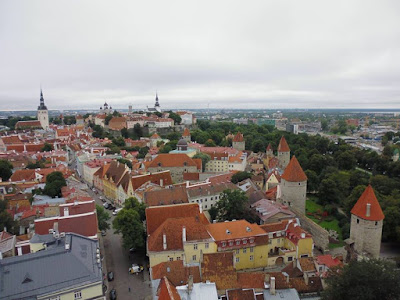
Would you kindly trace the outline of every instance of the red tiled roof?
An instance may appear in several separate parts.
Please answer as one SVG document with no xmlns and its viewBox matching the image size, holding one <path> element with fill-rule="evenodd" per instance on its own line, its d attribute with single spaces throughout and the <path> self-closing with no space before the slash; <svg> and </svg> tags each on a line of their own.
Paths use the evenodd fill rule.
<svg viewBox="0 0 400 300">
<path fill-rule="evenodd" d="M 165 276 L 168 278 L 171 283 L 177 286 L 186 284 L 190 275 L 194 276 L 193 277 L 193 282 L 196 283 L 201 281 L 200 276 L 200 271 L 198 266 L 185 266 L 183 260 L 176 260 L 174 261 L 169 261 L 160 263 L 152 267 L 151 271 L 152 279 L 159 279 Z"/>
<path fill-rule="evenodd" d="M 218 290 L 222 290 L 234 288 L 238 288 L 237 275 L 234 268 L 233 261 L 233 252 L 219 252 L 215 253 L 203 254 L 203 260 L 201 264 L 202 276 L 202 281 L 208 280 L 215 283 Z"/>
<path fill-rule="evenodd" d="M 183 227 L 187 228 L 186 229 L 186 241 L 192 241 L 207 240 L 211 238 L 207 231 L 205 226 L 200 222 L 200 218 L 198 217 L 178 218 L 170 218 L 165 221 L 149 236 L 148 241 L 148 251 L 156 251 L 154 252 L 177 250 L 183 250 L 183 240 L 182 235 Z M 166 249 L 163 249 L 163 237 L 164 233 L 166 237 Z"/>
<path fill-rule="evenodd" d="M 270 151 L 269 150 L 273 151 L 271 143 L 269 143 L 266 149 L 266 151 Z"/>
<path fill-rule="evenodd" d="M 188 181 L 198 181 L 200 177 L 200 173 L 183 173 L 183 180 Z"/>
<path fill-rule="evenodd" d="M 251 224 L 245 220 L 238 220 L 236 221 L 227 222 L 213 223 L 208 225 L 207 229 L 212 236 L 216 241 L 221 241 L 251 237 L 263 235 L 266 235 L 265 230 L 261 229 L 259 225 L 255 224 Z"/>
<path fill-rule="evenodd" d="M 161 137 L 156 133 L 155 133 L 149 138 L 152 139 L 161 139 Z"/>
<path fill-rule="evenodd" d="M 233 142 L 243 142 L 244 140 L 243 134 L 239 132 L 238 132 L 233 139 Z"/>
<path fill-rule="evenodd" d="M 194 217 L 199 216 L 200 212 L 199 205 L 196 203 L 189 204 L 179 204 L 164 206 L 158 206 L 150 207 L 146 208 L 146 214 L 147 234 L 150 235 L 166 220 L 170 218 Z"/>
<path fill-rule="evenodd" d="M 167 277 L 163 277 L 160 282 L 158 288 L 157 292 L 158 298 L 160 300 L 181 300 L 181 298 L 174 285 L 170 283 Z"/>
<path fill-rule="evenodd" d="M 295 156 L 293 156 L 285 170 L 282 176 L 283 179 L 290 182 L 299 182 L 306 181 L 307 177 Z"/>
<path fill-rule="evenodd" d="M 321 255 L 317 257 L 317 263 L 320 265 L 324 265 L 330 268 L 337 266 L 342 265 L 342 262 L 337 258 L 333 258 L 332 255 L 328 254 L 326 255 Z"/>
<path fill-rule="evenodd" d="M 253 300 L 255 299 L 254 290 L 252 289 L 244 289 L 246 290 L 240 289 L 233 289 L 227 291 L 227 296 L 229 300 Z"/>
<path fill-rule="evenodd" d="M 190 132 L 188 128 L 185 128 L 184 133 L 183 131 L 182 137 L 189 137 L 190 136 Z"/>
<path fill-rule="evenodd" d="M 42 127 L 40 121 L 36 120 L 32 120 L 34 121 L 18 121 L 15 126 L 16 129 L 21 128 L 40 128 Z"/>
<path fill-rule="evenodd" d="M 276 186 L 272 188 L 271 188 L 266 191 L 266 198 L 270 200 L 276 200 L 277 192 L 277 186 Z"/>
<path fill-rule="evenodd" d="M 124 117 L 113 117 L 109 122 L 109 128 L 113 130 L 120 130 L 124 128 L 126 128 L 126 118 Z"/>
<path fill-rule="evenodd" d="M 230 172 L 232 173 L 223 174 L 214 176 L 208 178 L 209 182 L 214 185 L 215 184 L 230 182 L 231 182 L 231 179 L 234 174 L 234 173 Z"/>
<path fill-rule="evenodd" d="M 68 208 L 68 211 L 69 215 L 74 215 L 86 213 L 90 212 L 94 212 L 96 209 L 94 200 L 90 200 L 92 201 L 79 202 L 75 202 L 66 204 L 60 204 L 59 207 L 60 212 L 60 216 L 64 216 L 64 212 L 65 208 Z"/>
<path fill-rule="evenodd" d="M 145 183 L 150 181 L 151 182 L 160 185 L 165 186 L 172 185 L 172 179 L 170 173 L 170 171 L 163 171 L 161 172 L 156 172 L 149 174 L 137 176 L 133 176 L 131 179 L 132 184 L 134 191 Z"/>
<path fill-rule="evenodd" d="M 241 288 L 250 288 L 263 289 L 264 287 L 265 278 L 265 274 L 260 272 L 239 272 L 238 271 L 237 276 L 238 283 Z"/>
<path fill-rule="evenodd" d="M 278 146 L 278 152 L 290 152 L 290 149 L 284 136 L 282 136 L 280 142 Z"/>
<path fill-rule="evenodd" d="M 376 197 L 373 189 L 371 185 L 368 186 L 360 197 L 357 202 L 352 209 L 351 213 L 363 219 L 367 220 L 376 221 L 382 221 L 385 217 L 383 213 L 379 203 Z M 371 215 L 367 216 L 367 204 L 371 204 L 370 210 L 370 214 Z"/>
<path fill-rule="evenodd" d="M 1 137 L 1 139 L 4 143 L 4 144 L 8 145 L 9 144 L 18 144 L 23 143 L 20 139 L 18 135 L 15 135 L 11 136 L 5 136 Z"/>
<path fill-rule="evenodd" d="M 273 232 L 281 231 L 285 230 L 288 223 L 288 220 L 283 220 L 279 222 L 266 224 L 260 225 L 261 228 L 268 233 Z"/>
<path fill-rule="evenodd" d="M 294 222 L 290 222 L 287 228 L 286 233 L 287 238 L 296 245 L 298 244 L 298 241 L 304 237 L 305 238 L 312 238 L 312 235 L 310 234 L 306 231 L 300 226 L 296 223 Z"/>
<path fill-rule="evenodd" d="M 19 170 L 16 170 L 12 175 L 10 178 L 11 181 L 24 181 L 22 180 L 28 181 L 32 181 L 36 179 L 35 170 L 33 169 L 23 169 Z"/>
<path fill-rule="evenodd" d="M 156 168 L 160 167 L 164 168 L 169 167 L 184 167 L 186 162 L 186 166 L 196 166 L 199 170 L 198 165 L 195 161 L 185 154 L 160 154 L 149 164 L 148 168 Z"/>
</svg>

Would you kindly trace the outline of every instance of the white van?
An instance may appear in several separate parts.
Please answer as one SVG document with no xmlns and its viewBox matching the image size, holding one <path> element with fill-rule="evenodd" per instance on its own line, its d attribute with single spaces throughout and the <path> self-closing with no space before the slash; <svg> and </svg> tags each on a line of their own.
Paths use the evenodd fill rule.
<svg viewBox="0 0 400 300">
<path fill-rule="evenodd" d="M 122 210 L 122 208 L 118 208 L 114 210 L 112 214 L 115 216 L 119 213 L 118 212 Z"/>
</svg>

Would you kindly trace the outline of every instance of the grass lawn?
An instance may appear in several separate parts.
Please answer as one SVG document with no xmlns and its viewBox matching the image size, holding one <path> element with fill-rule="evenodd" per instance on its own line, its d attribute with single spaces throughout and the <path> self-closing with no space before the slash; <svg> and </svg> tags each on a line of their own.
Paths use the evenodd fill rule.
<svg viewBox="0 0 400 300">
<path fill-rule="evenodd" d="M 333 220 L 329 221 L 325 220 L 321 222 L 313 216 L 307 215 L 307 217 L 315 222 L 325 229 L 327 230 L 332 229 L 338 232 L 339 236 L 339 239 L 340 243 L 338 244 L 329 243 L 329 247 L 332 248 L 340 247 L 344 245 L 342 235 L 342 231 L 340 227 L 339 228 L 338 220 L 334 218 Z M 317 197 L 312 195 L 311 195 L 307 197 L 306 204 L 306 213 L 309 212 L 313 213 L 319 210 L 322 212 L 324 208 L 320 205 L 316 203 Z M 332 216 L 327 217 L 332 219 Z"/>
</svg>

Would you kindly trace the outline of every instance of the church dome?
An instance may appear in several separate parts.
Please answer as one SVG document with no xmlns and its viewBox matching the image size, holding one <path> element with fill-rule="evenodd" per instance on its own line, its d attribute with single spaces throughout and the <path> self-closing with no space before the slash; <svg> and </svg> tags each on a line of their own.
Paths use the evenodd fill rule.
<svg viewBox="0 0 400 300">
<path fill-rule="evenodd" d="M 184 139 L 182 138 L 178 141 L 177 146 L 188 146 L 187 141 Z"/>
</svg>

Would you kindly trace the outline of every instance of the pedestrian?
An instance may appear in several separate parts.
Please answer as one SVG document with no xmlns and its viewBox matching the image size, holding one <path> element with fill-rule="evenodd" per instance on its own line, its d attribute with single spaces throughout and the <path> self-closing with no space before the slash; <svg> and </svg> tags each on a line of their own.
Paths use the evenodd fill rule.
<svg viewBox="0 0 400 300">
<path fill-rule="evenodd" d="M 129 292 L 131 292 L 131 288 L 129 286 L 128 288 Z"/>
</svg>

